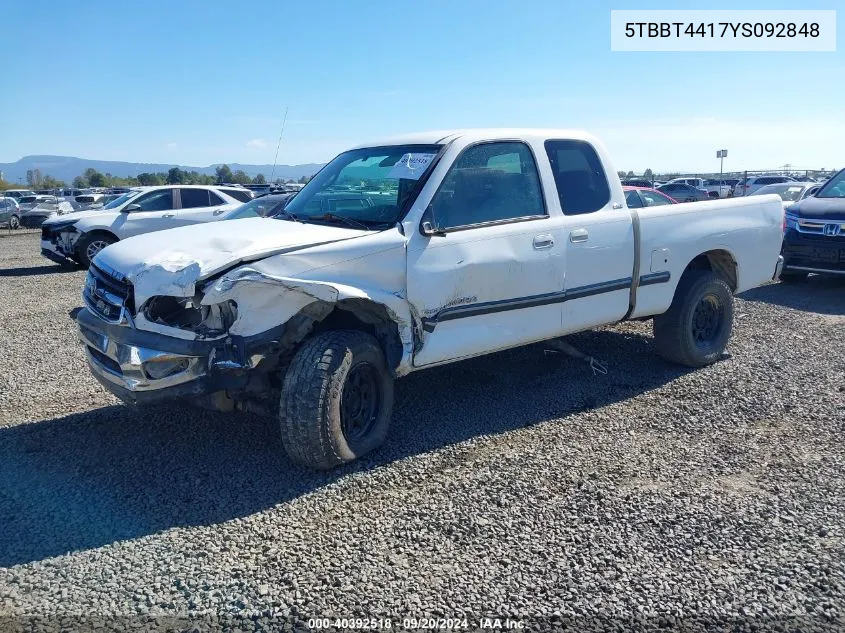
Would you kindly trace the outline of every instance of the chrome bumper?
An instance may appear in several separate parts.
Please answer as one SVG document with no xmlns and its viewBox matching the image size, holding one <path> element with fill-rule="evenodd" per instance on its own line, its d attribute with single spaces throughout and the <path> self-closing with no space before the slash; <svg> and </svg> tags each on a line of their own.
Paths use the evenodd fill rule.
<svg viewBox="0 0 845 633">
<path fill-rule="evenodd" d="M 93 374 L 107 387 L 114 385 L 120 392 L 112 390 L 119 397 L 124 397 L 123 391 L 135 392 L 156 391 L 179 386 L 204 377 L 207 373 L 208 358 L 200 356 L 192 356 L 162 351 L 114 340 L 105 333 L 98 332 L 81 323 L 79 323 L 79 338 L 84 347 L 89 365 Z"/>
</svg>

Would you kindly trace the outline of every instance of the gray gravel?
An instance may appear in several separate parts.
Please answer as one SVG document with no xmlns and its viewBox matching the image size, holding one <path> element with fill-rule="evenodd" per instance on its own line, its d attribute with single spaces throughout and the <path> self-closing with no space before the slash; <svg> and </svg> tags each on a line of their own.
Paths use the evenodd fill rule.
<svg viewBox="0 0 845 633">
<path fill-rule="evenodd" d="M 37 235 L 0 237 L 0 616 L 0 628 L 58 626 L 61 616 L 108 616 L 108 629 L 137 626 L 141 619 L 158 616 L 156 628 L 211 614 L 223 618 L 211 627 L 259 630 L 314 617 L 392 617 L 396 628 L 404 617 L 466 617 L 472 629 L 483 615 L 520 618 L 532 628 L 627 629 L 685 625 L 707 629 L 731 621 L 738 629 L 841 630 L 845 602 L 845 283 L 813 278 L 802 286 L 775 285 L 749 292 L 737 304 L 737 320 L 729 358 L 708 369 L 686 372 L 655 357 L 648 323 L 631 323 L 571 337 L 575 347 L 608 362 L 609 374 L 595 377 L 583 363 L 537 346 L 415 374 L 397 383 L 397 412 L 388 445 L 368 460 L 325 474 L 306 471 L 287 463 L 273 422 L 250 416 L 213 414 L 170 405 L 136 410 L 119 405 L 89 377 L 69 314 L 78 304 L 83 272 L 66 272 L 38 256 Z"/>
</svg>

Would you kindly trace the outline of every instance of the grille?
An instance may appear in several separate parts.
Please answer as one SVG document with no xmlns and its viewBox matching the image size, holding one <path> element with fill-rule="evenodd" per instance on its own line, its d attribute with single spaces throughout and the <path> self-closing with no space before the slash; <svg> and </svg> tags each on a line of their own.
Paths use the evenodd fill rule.
<svg viewBox="0 0 845 633">
<path fill-rule="evenodd" d="M 98 315 L 108 321 L 119 322 L 124 307 L 131 312 L 134 312 L 134 295 L 132 285 L 105 272 L 92 264 L 89 269 L 83 293 L 83 297 L 88 307 Z"/>
<path fill-rule="evenodd" d="M 839 225 L 839 230 L 836 235 L 831 237 L 845 236 L 845 223 L 840 220 L 821 220 L 800 218 L 796 220 L 797 226 L 797 230 L 801 233 L 820 235 L 826 235 L 824 232 L 826 225 Z"/>
</svg>

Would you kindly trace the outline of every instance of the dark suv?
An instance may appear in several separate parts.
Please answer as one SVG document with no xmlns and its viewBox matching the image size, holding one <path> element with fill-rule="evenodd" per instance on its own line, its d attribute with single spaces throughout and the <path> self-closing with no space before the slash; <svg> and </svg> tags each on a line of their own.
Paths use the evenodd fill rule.
<svg viewBox="0 0 845 633">
<path fill-rule="evenodd" d="M 810 273 L 819 273 L 845 276 L 845 169 L 836 174 L 812 196 L 806 198 L 788 207 L 785 212 L 784 227 L 784 241 L 782 251 L 784 263 L 781 279 L 785 281 L 802 280 Z"/>
</svg>

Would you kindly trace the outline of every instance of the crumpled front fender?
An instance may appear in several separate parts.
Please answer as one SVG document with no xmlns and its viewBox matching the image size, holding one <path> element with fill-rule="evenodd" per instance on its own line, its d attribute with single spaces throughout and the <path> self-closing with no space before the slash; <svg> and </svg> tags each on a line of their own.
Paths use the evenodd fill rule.
<svg viewBox="0 0 845 633">
<path fill-rule="evenodd" d="M 229 329 L 230 334 L 240 336 L 253 336 L 269 330 L 285 323 L 309 305 L 319 302 L 332 306 L 349 299 L 364 300 L 384 307 L 388 316 L 397 327 L 403 350 L 401 360 L 395 370 L 397 376 L 410 371 L 416 331 L 420 321 L 413 316 L 410 305 L 401 293 L 391 293 L 383 290 L 358 287 L 336 282 L 272 275 L 253 266 L 243 266 L 223 276 L 204 288 L 203 305 L 211 305 L 230 300 L 237 304 L 237 318 Z"/>
</svg>

